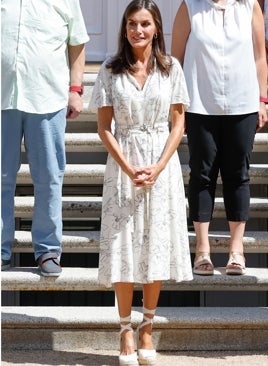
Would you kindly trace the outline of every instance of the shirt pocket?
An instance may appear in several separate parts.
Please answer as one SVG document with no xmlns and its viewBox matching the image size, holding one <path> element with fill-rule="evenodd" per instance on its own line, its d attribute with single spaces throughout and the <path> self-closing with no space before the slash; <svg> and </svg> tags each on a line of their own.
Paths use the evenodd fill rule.
<svg viewBox="0 0 268 366">
<path fill-rule="evenodd" d="M 46 45 L 53 45 L 56 47 L 61 45 L 67 42 L 68 38 L 68 23 L 63 17 L 59 16 L 55 17 L 54 15 L 53 19 L 47 19 L 44 17 L 40 17 L 39 19 L 35 18 L 28 19 L 24 21 L 24 25 L 29 33 L 43 46 L 46 47 Z"/>
</svg>

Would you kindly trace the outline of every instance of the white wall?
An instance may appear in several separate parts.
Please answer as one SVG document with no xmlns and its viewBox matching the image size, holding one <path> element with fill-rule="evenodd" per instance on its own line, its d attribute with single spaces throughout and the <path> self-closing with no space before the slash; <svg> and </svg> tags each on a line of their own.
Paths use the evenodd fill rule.
<svg viewBox="0 0 268 366">
<path fill-rule="evenodd" d="M 118 33 L 122 15 L 127 5 L 131 1 L 127 0 L 80 0 L 80 2 L 87 29 L 91 39 L 86 46 L 86 57 L 87 61 L 103 61 L 108 56 L 115 53 L 117 46 Z M 156 4 L 159 6 L 162 16 L 167 51 L 170 52 L 172 25 L 176 12 L 182 0 L 155 0 Z"/>
</svg>

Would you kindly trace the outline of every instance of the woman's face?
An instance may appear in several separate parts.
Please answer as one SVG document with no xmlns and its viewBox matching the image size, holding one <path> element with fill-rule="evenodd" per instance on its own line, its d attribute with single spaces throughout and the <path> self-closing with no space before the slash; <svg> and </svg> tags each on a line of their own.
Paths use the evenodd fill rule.
<svg viewBox="0 0 268 366">
<path fill-rule="evenodd" d="M 132 14 L 131 14 L 127 20 L 126 27 L 126 32 L 127 38 L 130 44 L 134 48 L 146 48 L 152 44 L 153 37 L 157 32 L 156 26 L 151 13 L 144 8 Z"/>
</svg>

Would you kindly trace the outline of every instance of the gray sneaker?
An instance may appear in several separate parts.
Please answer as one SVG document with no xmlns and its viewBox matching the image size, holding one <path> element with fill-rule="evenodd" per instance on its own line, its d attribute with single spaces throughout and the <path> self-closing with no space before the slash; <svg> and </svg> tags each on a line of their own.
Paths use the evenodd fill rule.
<svg viewBox="0 0 268 366">
<path fill-rule="evenodd" d="M 58 254 L 56 253 L 51 252 L 43 254 L 39 257 L 37 262 L 42 275 L 45 276 L 58 276 L 61 274 L 62 270 L 60 263 L 58 259 Z"/>
<path fill-rule="evenodd" d="M 1 263 L 1 271 L 5 271 L 9 269 L 11 265 L 11 260 L 3 260 L 2 258 Z"/>
</svg>

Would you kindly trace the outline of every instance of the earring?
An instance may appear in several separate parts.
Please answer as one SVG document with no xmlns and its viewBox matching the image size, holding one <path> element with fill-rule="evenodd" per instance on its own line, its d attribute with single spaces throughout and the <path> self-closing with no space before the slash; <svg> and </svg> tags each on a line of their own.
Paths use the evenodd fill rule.
<svg viewBox="0 0 268 366">
<path fill-rule="evenodd" d="M 156 34 L 154 34 L 154 38 L 157 39 L 158 37 L 158 35 Z"/>
</svg>

